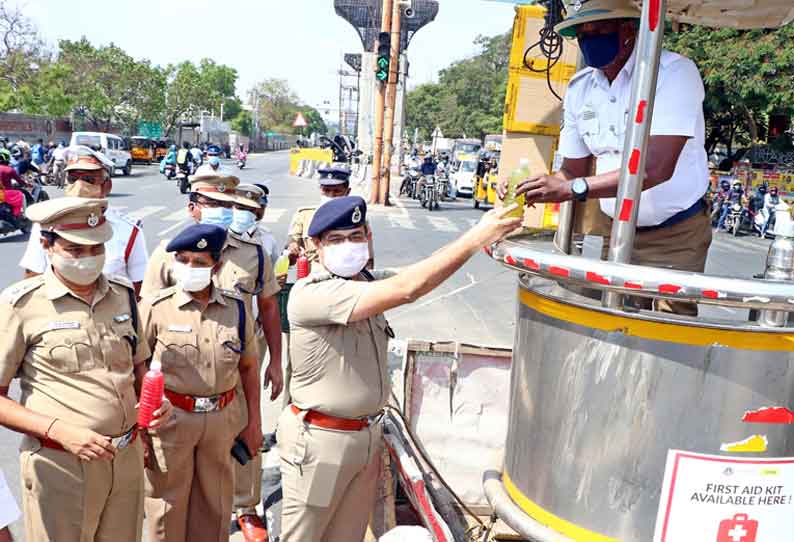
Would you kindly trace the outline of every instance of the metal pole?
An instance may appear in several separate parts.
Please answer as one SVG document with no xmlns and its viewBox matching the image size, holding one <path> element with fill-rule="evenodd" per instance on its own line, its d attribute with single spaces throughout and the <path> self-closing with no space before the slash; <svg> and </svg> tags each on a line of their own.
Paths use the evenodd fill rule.
<svg viewBox="0 0 794 542">
<path fill-rule="evenodd" d="M 386 84 L 376 82 L 376 92 L 374 113 L 375 117 L 373 153 L 372 181 L 370 199 L 370 204 L 378 204 L 382 200 L 380 193 L 380 182 L 382 170 L 384 124 L 384 112 L 386 89 Z M 383 0 L 382 7 L 382 17 L 381 32 L 389 33 L 391 30 L 393 0 Z M 377 59 L 378 47 L 379 43 L 375 43 L 375 58 Z"/>
<path fill-rule="evenodd" d="M 380 195 L 382 204 L 389 206 L 391 164 L 393 151 L 395 110 L 397 93 L 397 84 L 400 67 L 401 16 L 402 7 L 399 2 L 393 1 L 393 7 L 391 33 L 390 64 L 384 120 L 384 147 L 383 170 L 380 183 Z"/>
<path fill-rule="evenodd" d="M 645 174 L 646 154 L 654 105 L 665 20 L 666 0 L 645 0 L 643 4 L 641 25 L 639 31 L 628 121 L 622 159 L 622 163 L 614 216 L 609 253 L 609 262 L 630 263 L 633 249 L 640 201 Z M 604 307 L 617 308 L 622 304 L 621 296 L 613 293 L 607 293 L 603 300 Z"/>
<path fill-rule="evenodd" d="M 561 202 L 559 213 L 559 223 L 557 233 L 555 239 L 556 245 L 559 250 L 566 254 L 572 254 L 572 246 L 573 226 L 575 215 L 576 203 L 572 201 Z M 576 72 L 578 72 L 585 67 L 583 55 L 580 50 L 577 56 Z"/>
</svg>

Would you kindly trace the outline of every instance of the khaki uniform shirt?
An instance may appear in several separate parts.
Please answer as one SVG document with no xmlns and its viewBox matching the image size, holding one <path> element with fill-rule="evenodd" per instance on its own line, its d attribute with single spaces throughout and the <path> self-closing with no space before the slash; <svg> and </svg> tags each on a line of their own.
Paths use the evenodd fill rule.
<svg viewBox="0 0 794 542">
<path fill-rule="evenodd" d="M 313 274 L 306 279 L 297 282 L 291 291 L 288 309 L 291 331 L 290 347 L 292 374 L 290 384 L 290 394 L 295 405 L 304 410 L 313 409 L 327 414 L 345 418 L 359 418 L 375 414 L 384 407 L 389 397 L 390 387 L 387 371 L 387 320 L 381 315 L 350 324 L 349 317 L 369 283 L 335 278 L 324 272 Z"/>
<path fill-rule="evenodd" d="M 185 291 L 175 286 L 163 290 L 156 297 L 144 299 L 141 303 L 141 316 L 143 328 L 153 358 L 162 362 L 166 388 L 177 393 L 201 397 L 216 395 L 233 389 L 239 381 L 239 364 L 241 356 L 250 356 L 258 360 L 257 344 L 255 340 L 253 321 L 247 307 L 244 327 L 245 347 L 241 352 L 239 333 L 240 316 L 237 302 L 243 298 L 234 292 L 213 288 L 208 306 L 204 308 Z"/>
<path fill-rule="evenodd" d="M 108 436 L 118 436 L 131 428 L 137 420 L 133 367 L 151 356 L 139 322 L 138 329 L 134 329 L 128 291 L 132 286 L 126 279 L 101 277 L 91 306 L 76 296 L 50 270 L 44 274 L 18 283 L 5 290 L 0 301 L 0 386 L 7 386 L 16 375 L 20 378 L 22 391 L 21 404 L 29 409 Z M 137 350 L 133 356 L 131 343 L 137 341 Z"/>
<path fill-rule="evenodd" d="M 291 242 L 296 242 L 304 248 L 308 260 L 312 263 L 318 263 L 319 257 L 316 246 L 308 234 L 308 231 L 316 211 L 318 207 L 307 207 L 298 209 L 292 220 L 289 231 L 288 237 Z M 368 241 L 370 260 L 374 260 L 375 257 L 372 238 L 372 228 L 367 220 Z"/>
<path fill-rule="evenodd" d="M 252 296 L 249 292 L 255 292 L 259 268 L 258 254 L 255 243 L 243 240 L 230 232 L 222 252 L 223 265 L 215 280 L 215 284 L 223 289 L 239 292 L 245 297 L 246 303 L 250 306 Z M 172 275 L 174 254 L 164 251 L 168 242 L 164 241 L 155 250 L 151 257 L 141 290 L 141 297 L 154 297 L 163 289 L 177 284 Z M 262 293 L 266 296 L 272 296 L 279 292 L 280 288 L 273 273 L 273 263 L 265 252 L 262 271 L 263 283 Z"/>
</svg>

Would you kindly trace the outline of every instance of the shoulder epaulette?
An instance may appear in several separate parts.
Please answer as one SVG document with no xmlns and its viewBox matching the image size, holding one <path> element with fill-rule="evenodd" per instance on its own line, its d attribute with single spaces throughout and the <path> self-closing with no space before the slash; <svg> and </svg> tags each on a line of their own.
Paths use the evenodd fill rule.
<svg viewBox="0 0 794 542">
<path fill-rule="evenodd" d="M 596 69 L 591 67 L 587 67 L 574 74 L 574 75 L 570 80 L 568 84 L 569 88 L 573 86 L 576 82 L 584 78 L 584 76 L 592 73 Z"/>
<path fill-rule="evenodd" d="M 151 302 L 152 306 L 174 295 L 177 290 L 177 286 L 173 286 L 162 289 L 158 292 L 153 298 Z"/>
<path fill-rule="evenodd" d="M 0 296 L 0 302 L 9 304 L 14 306 L 26 295 L 41 287 L 45 282 L 43 274 L 23 280 L 14 284 L 5 289 Z"/>
<path fill-rule="evenodd" d="M 218 288 L 219 293 L 224 296 L 238 300 L 244 300 L 244 298 L 238 293 L 234 291 L 226 289 Z"/>
<path fill-rule="evenodd" d="M 133 284 L 129 278 L 125 276 L 117 274 L 111 275 L 105 275 L 108 281 L 125 287 L 125 288 L 133 289 Z"/>
</svg>

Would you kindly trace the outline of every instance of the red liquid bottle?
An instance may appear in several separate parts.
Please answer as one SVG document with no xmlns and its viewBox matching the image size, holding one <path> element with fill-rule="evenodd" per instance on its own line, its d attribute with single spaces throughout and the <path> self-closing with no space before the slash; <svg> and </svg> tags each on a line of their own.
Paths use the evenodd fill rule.
<svg viewBox="0 0 794 542">
<path fill-rule="evenodd" d="M 297 279 L 301 279 L 307 277 L 310 273 L 310 263 L 307 257 L 301 254 L 297 261 Z"/>
<path fill-rule="evenodd" d="M 162 406 L 164 390 L 164 378 L 160 361 L 155 360 L 151 362 L 149 371 L 144 376 L 139 404 L 138 417 L 138 426 L 141 428 L 148 428 L 153 418 L 153 413 Z"/>
</svg>

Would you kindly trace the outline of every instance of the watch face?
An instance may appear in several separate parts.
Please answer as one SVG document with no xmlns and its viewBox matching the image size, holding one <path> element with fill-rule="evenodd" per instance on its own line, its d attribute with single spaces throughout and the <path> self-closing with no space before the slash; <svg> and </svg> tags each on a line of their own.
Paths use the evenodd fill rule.
<svg viewBox="0 0 794 542">
<path fill-rule="evenodd" d="M 578 178 L 573 181 L 571 188 L 574 193 L 579 196 L 585 195 L 588 191 L 588 185 L 584 179 Z"/>
</svg>

